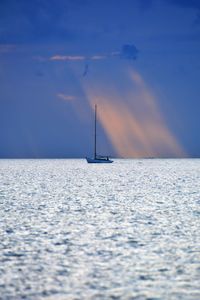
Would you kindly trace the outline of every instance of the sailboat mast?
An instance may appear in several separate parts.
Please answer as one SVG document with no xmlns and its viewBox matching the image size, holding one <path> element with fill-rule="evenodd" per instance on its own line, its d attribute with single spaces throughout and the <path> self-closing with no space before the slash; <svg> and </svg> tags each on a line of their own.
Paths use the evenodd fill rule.
<svg viewBox="0 0 200 300">
<path fill-rule="evenodd" d="M 94 157 L 96 160 L 96 154 L 97 156 L 96 151 L 96 128 L 97 114 L 97 106 L 95 103 L 95 120 L 94 135 Z"/>
</svg>

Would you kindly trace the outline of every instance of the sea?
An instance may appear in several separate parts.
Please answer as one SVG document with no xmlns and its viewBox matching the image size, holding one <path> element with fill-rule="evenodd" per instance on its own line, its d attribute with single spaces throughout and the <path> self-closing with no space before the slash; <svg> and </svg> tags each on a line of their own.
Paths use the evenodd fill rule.
<svg viewBox="0 0 200 300">
<path fill-rule="evenodd" d="M 83 159 L 1 159 L 0 164 L 0 300 L 38 300 L 42 299 L 49 300 L 110 299 L 151 300 L 200 299 L 200 159 L 116 159 L 113 164 L 89 164 Z"/>
</svg>

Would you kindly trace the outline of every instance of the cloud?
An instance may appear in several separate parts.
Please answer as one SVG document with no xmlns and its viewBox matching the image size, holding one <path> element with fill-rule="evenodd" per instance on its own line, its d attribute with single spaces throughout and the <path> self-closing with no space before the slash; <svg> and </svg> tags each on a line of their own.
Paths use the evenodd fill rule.
<svg viewBox="0 0 200 300">
<path fill-rule="evenodd" d="M 127 44 L 122 47 L 121 51 L 114 51 L 108 54 L 104 55 L 96 54 L 88 56 L 82 55 L 62 55 L 58 54 L 54 55 L 49 58 L 50 61 L 61 61 L 65 62 L 72 61 L 84 61 L 86 62 L 84 67 L 83 76 L 84 77 L 88 74 L 89 68 L 89 62 L 91 61 L 104 60 L 108 59 L 119 58 L 129 60 L 136 60 L 138 55 L 139 51 L 133 44 Z M 39 56 L 38 59 L 39 61 L 43 61 L 43 58 Z M 37 57 L 34 58 L 37 59 Z"/>
<path fill-rule="evenodd" d="M 107 57 L 112 57 L 109 55 L 94 55 L 90 56 L 78 55 L 58 55 L 60 54 L 52 56 L 51 55 L 50 60 L 55 61 L 79 61 L 88 60 L 86 61 L 93 60 L 103 60 L 109 58 Z"/>
<path fill-rule="evenodd" d="M 77 98 L 75 96 L 71 95 L 67 95 L 62 93 L 58 93 L 57 96 L 59 98 L 65 101 L 70 101 L 68 102 L 73 101 Z"/>
<path fill-rule="evenodd" d="M 40 55 L 36 56 L 33 56 L 32 59 L 37 61 L 40 62 L 44 62 L 48 60 L 48 59 L 42 56 L 38 56 Z"/>
<path fill-rule="evenodd" d="M 94 55 L 89 58 L 89 59 L 94 60 L 101 60 L 106 59 L 109 57 L 106 55 Z"/>
<path fill-rule="evenodd" d="M 45 74 L 41 71 L 39 70 L 34 74 L 38 77 L 43 77 L 44 75 Z"/>
<path fill-rule="evenodd" d="M 142 11 L 145 11 L 151 8 L 152 6 L 152 4 L 153 0 L 139 0 L 139 5 Z"/>
<path fill-rule="evenodd" d="M 36 0 L 32 1 L 22 0 L 13 0 L 9 1 L 5 0 L 0 0 L 0 41 L 8 43 L 29 43 L 43 42 L 48 40 L 52 41 L 75 40 L 78 34 L 76 29 L 70 28 L 69 21 L 69 14 L 86 5 L 88 1 L 84 0 L 84 3 L 78 0 L 58 0 Z"/>
<path fill-rule="evenodd" d="M 186 7 L 194 8 L 195 9 L 199 9 L 200 11 L 200 1 L 198 0 L 188 0 L 190 1 L 186 0 L 165 0 L 169 3 L 170 3 L 181 6 Z"/>
<path fill-rule="evenodd" d="M 83 76 L 84 78 L 87 74 L 89 70 L 89 65 L 87 64 L 85 64 L 84 73 L 83 71 Z"/>
<path fill-rule="evenodd" d="M 50 57 L 49 60 L 54 61 L 81 61 L 85 60 L 89 61 L 96 60 L 102 60 L 114 58 L 120 58 L 130 60 L 136 60 L 139 52 L 135 45 L 131 44 L 125 44 L 124 46 L 123 44 L 121 51 L 114 51 L 110 53 L 102 55 L 100 54 L 96 54 L 88 56 L 82 55 L 63 55 L 57 54 Z M 41 57 L 38 58 L 41 59 Z"/>
<path fill-rule="evenodd" d="M 167 2 L 171 4 L 177 5 L 182 7 L 189 8 L 197 10 L 197 14 L 195 23 L 198 24 L 200 23 L 200 1 L 198 0 L 164 0 Z"/>
<path fill-rule="evenodd" d="M 86 59 L 86 57 L 84 56 L 68 55 L 55 55 L 51 57 L 50 56 L 50 60 L 55 61 L 81 61 Z"/>
<path fill-rule="evenodd" d="M 192 8 L 200 10 L 200 1 L 198 0 L 163 0 L 166 2 L 170 4 L 176 5 L 184 7 Z M 155 2 L 157 1 L 153 0 L 139 0 L 140 2 L 140 7 L 144 10 L 146 10 L 152 7 L 154 1 Z"/>
<path fill-rule="evenodd" d="M 185 152 L 173 133 L 169 128 L 159 108 L 158 102 L 150 88 L 148 88 L 140 74 L 133 70 L 129 75 L 132 82 L 132 87 L 128 93 L 126 92 L 121 96 L 116 86 L 115 92 L 105 92 L 106 89 L 99 89 L 97 88 L 92 90 L 90 86 L 86 86 L 85 90 L 90 106 L 94 109 L 94 103 L 98 104 L 99 110 L 98 118 L 107 135 L 119 156 L 124 157 L 182 157 L 186 156 Z"/>
<path fill-rule="evenodd" d="M 10 53 L 16 50 L 16 45 L 12 44 L 0 44 L 0 54 Z"/>
<path fill-rule="evenodd" d="M 137 59 L 137 58 L 139 51 L 135 46 L 136 45 L 130 44 L 124 44 L 122 48 L 120 54 L 120 58 L 126 59 L 129 60 L 133 60 Z"/>
</svg>

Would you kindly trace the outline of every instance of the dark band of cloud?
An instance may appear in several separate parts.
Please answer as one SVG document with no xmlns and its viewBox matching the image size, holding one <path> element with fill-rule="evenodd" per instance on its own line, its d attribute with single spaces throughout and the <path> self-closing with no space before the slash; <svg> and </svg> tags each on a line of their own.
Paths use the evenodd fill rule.
<svg viewBox="0 0 200 300">
<path fill-rule="evenodd" d="M 101 55 L 99 54 L 95 54 L 91 56 L 79 55 L 63 55 L 57 54 L 50 57 L 49 60 L 54 61 L 84 61 L 103 60 L 111 58 L 116 57 L 123 59 L 130 60 L 136 60 L 138 56 L 139 51 L 134 44 L 126 44 L 122 46 L 121 51 L 113 52 L 112 52 L 108 54 Z"/>
</svg>

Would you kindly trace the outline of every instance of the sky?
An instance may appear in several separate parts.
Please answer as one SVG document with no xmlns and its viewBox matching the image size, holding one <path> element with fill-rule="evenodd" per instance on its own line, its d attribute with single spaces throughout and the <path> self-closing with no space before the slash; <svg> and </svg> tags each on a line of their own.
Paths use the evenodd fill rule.
<svg viewBox="0 0 200 300">
<path fill-rule="evenodd" d="M 194 0 L 0 0 L 0 158 L 67 158 L 91 156 L 93 152 L 94 122 L 94 104 L 98 105 L 97 150 L 99 154 L 115 157 L 164 157 L 200 157 L 200 117 L 200 0 Z"/>
</svg>

